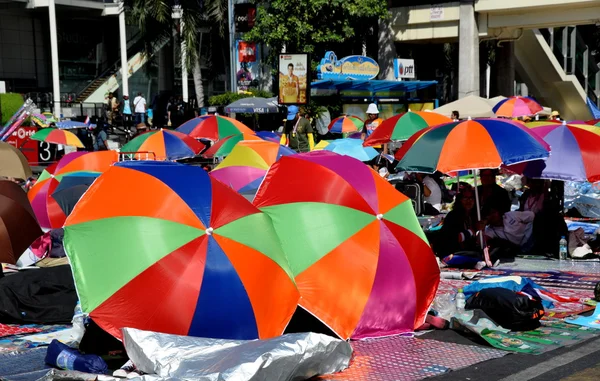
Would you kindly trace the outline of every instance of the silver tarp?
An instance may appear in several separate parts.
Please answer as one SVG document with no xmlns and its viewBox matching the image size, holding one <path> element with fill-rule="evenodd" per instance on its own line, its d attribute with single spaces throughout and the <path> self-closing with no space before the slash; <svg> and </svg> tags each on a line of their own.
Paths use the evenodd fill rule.
<svg viewBox="0 0 600 381">
<path fill-rule="evenodd" d="M 207 381 L 230 381 L 305 380 L 317 375 L 339 372 L 347 368 L 352 354 L 352 349 L 349 343 L 329 336 L 313 333 L 288 334 L 268 340 L 224 340 L 172 335 L 127 328 L 123 330 L 125 347 L 129 357 L 139 370 L 145 373 L 154 374 L 164 379 Z"/>
</svg>

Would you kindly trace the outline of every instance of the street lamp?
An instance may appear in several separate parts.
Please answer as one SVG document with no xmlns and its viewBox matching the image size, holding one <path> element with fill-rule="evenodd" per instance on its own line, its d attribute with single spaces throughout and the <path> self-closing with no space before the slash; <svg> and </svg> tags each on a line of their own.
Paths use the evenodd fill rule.
<svg viewBox="0 0 600 381">
<path fill-rule="evenodd" d="M 182 97 L 184 102 L 188 103 L 189 98 L 188 89 L 188 74 L 186 64 L 186 47 L 184 33 L 184 28 L 185 24 L 182 18 L 183 10 L 179 2 L 180 1 L 176 1 L 172 7 L 172 20 L 179 20 L 180 31 L 181 45 L 181 62 L 182 84 Z"/>
</svg>

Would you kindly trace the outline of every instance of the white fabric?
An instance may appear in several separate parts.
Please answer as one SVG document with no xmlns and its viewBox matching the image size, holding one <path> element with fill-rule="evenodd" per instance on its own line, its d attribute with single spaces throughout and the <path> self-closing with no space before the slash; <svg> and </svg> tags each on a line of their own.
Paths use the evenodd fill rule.
<svg viewBox="0 0 600 381">
<path fill-rule="evenodd" d="M 137 96 L 134 100 L 135 110 L 136 113 L 145 113 L 146 109 L 145 108 L 146 104 L 146 100 L 141 96 Z"/>
<path fill-rule="evenodd" d="M 368 106 L 366 113 L 367 114 L 379 114 L 379 111 L 376 104 L 372 103 Z"/>
<path fill-rule="evenodd" d="M 423 184 L 431 191 L 430 195 L 425 197 L 424 200 L 438 210 L 441 210 L 442 193 L 439 186 L 435 180 L 429 176 L 425 176 L 423 180 Z"/>
<path fill-rule="evenodd" d="M 522 212 L 518 211 L 504 213 L 503 220 L 503 227 L 497 227 L 487 226 L 485 229 L 486 236 L 493 238 L 498 238 L 506 240 L 516 245 L 521 246 L 527 243 L 531 237 L 532 233 L 533 223 L 535 216 L 534 212 L 526 211 Z"/>
<path fill-rule="evenodd" d="M 387 168 L 385 167 L 383 167 L 379 169 L 379 175 L 382 177 L 384 177 L 389 174 L 389 172 Z"/>
</svg>

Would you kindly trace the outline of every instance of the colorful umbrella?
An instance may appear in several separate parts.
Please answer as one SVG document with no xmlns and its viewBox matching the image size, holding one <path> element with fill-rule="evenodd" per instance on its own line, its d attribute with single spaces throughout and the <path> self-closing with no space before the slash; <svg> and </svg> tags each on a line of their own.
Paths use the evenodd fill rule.
<svg viewBox="0 0 600 381">
<path fill-rule="evenodd" d="M 139 152 L 149 152 L 155 154 L 154 159 L 160 161 L 181 159 L 195 157 L 204 147 L 204 145 L 184 134 L 176 131 L 166 130 L 161 129 L 154 131 L 150 131 L 136 137 L 122 147 L 120 152 L 126 152 L 130 153 Z M 137 159 L 142 161 L 147 155 L 140 153 L 133 156 Z"/>
<path fill-rule="evenodd" d="M 37 222 L 33 211 L 25 193 L 21 187 L 12 181 L 1 180 L 0 183 L 0 262 L 14 264 L 21 255 L 33 242 L 37 238 L 43 234 Z"/>
<path fill-rule="evenodd" d="M 525 163 L 509 168 L 529 177 L 558 180 L 600 182 L 600 162 L 598 158 L 598 147 L 600 147 L 600 131 L 597 127 L 586 125 L 571 125 L 564 123 L 553 123 L 542 126 L 533 127 L 532 131 L 544 139 L 552 149 L 550 157 L 545 161 L 538 160 Z"/>
<path fill-rule="evenodd" d="M 90 178 L 95 178 L 105 171 L 114 163 L 118 161 L 118 154 L 114 151 L 102 151 L 89 153 L 82 151 L 67 154 L 57 163 L 50 166 L 43 170 L 37 181 L 27 194 L 41 227 L 48 229 L 62 227 L 67 216 L 60 207 L 52 196 L 54 192 L 64 189 L 67 184 L 61 186 L 62 181 L 73 178 L 77 178 L 70 186 L 83 183 L 77 180 L 83 179 L 88 183 Z"/>
<path fill-rule="evenodd" d="M 393 140 L 407 140 L 411 135 L 424 128 L 451 122 L 453 120 L 444 116 L 433 112 L 409 111 L 384 120 L 364 142 L 365 146 L 375 146 L 387 143 Z"/>
<path fill-rule="evenodd" d="M 245 141 L 264 141 L 261 138 L 253 134 L 238 134 L 236 135 L 230 136 L 222 139 L 218 141 L 201 155 L 207 158 L 218 157 L 223 157 L 229 155 L 234 148 L 238 142 Z"/>
<path fill-rule="evenodd" d="M 590 120 L 585 122 L 586 124 L 598 127 L 600 127 L 600 119 L 596 119 L 594 120 Z"/>
<path fill-rule="evenodd" d="M 439 282 L 439 268 L 413 210 L 411 201 L 370 168 L 357 160 L 325 151 L 315 151 L 308 153 L 283 157 L 270 169 L 254 200 L 254 204 L 271 217 L 288 259 L 301 296 L 299 304 L 343 339 L 384 336 L 413 331 L 423 323 Z"/>
<path fill-rule="evenodd" d="M 502 165 L 509 165 L 527 161 L 547 158 L 549 154 L 549 146 L 541 138 L 534 134 L 522 124 L 504 119 L 478 119 L 454 122 L 428 128 L 415 133 L 394 155 L 399 161 L 397 168 L 408 171 L 431 173 L 438 171 L 445 173 L 460 170 L 491 168 L 498 168 Z"/>
<path fill-rule="evenodd" d="M 196 139 L 208 139 L 214 141 L 230 136 L 240 134 L 255 134 L 252 130 L 240 122 L 234 119 L 222 116 L 210 115 L 205 115 L 190 120 L 184 123 L 175 130 L 177 131 L 186 134 Z"/>
<path fill-rule="evenodd" d="M 273 142 L 278 143 L 281 141 L 281 137 L 282 136 L 277 133 L 270 131 L 257 131 L 256 134 L 259 137 L 264 140 Z"/>
<path fill-rule="evenodd" d="M 0 141 L 0 176 L 26 180 L 33 175 L 27 160 L 23 153 L 18 149 L 10 144 Z"/>
<path fill-rule="evenodd" d="M 269 168 L 273 164 L 283 156 L 288 156 L 297 153 L 290 148 L 272 142 L 264 141 L 250 141 L 238 142 L 231 152 L 210 174 L 213 177 L 241 193 L 255 193 L 263 179 Z"/>
<path fill-rule="evenodd" d="M 45 116 L 41 114 L 34 113 L 30 115 L 31 120 L 37 125 L 41 127 L 45 128 L 49 126 L 49 124 L 46 120 L 46 118 Z"/>
<path fill-rule="evenodd" d="M 356 139 L 347 138 L 345 139 L 339 139 L 328 142 L 330 143 L 323 149 L 325 150 L 337 153 L 338 154 L 352 157 L 361 161 L 368 161 L 374 158 L 380 154 L 374 148 L 370 147 L 363 147 L 363 141 Z"/>
<path fill-rule="evenodd" d="M 45 128 L 38 131 L 29 138 L 33 140 L 43 141 L 49 143 L 65 145 L 78 147 L 83 149 L 84 145 L 77 136 L 71 132 L 54 128 Z"/>
<path fill-rule="evenodd" d="M 512 96 L 498 102 L 493 108 L 494 113 L 498 116 L 512 118 L 534 115 L 543 110 L 543 107 L 534 99 L 530 97 L 516 96 Z"/>
<path fill-rule="evenodd" d="M 121 328 L 128 327 L 158 332 L 213 338 L 236 339 L 270 338 L 282 334 L 296 308 L 299 295 L 270 219 L 229 187 L 210 177 L 202 168 L 174 163 L 150 161 L 120 162 L 98 178 L 79 202 L 65 224 L 64 246 L 70 261 L 82 309 L 102 328 L 116 337 L 121 337 Z M 114 197 L 134 193 L 135 197 Z"/>
<path fill-rule="evenodd" d="M 330 144 L 331 140 L 321 140 L 320 142 L 315 145 L 314 150 L 316 151 L 325 149 L 325 148 Z"/>
<path fill-rule="evenodd" d="M 334 119 L 328 126 L 329 131 L 332 133 L 348 133 L 352 132 L 359 131 L 363 128 L 364 122 L 359 118 L 355 116 L 343 116 Z"/>
</svg>

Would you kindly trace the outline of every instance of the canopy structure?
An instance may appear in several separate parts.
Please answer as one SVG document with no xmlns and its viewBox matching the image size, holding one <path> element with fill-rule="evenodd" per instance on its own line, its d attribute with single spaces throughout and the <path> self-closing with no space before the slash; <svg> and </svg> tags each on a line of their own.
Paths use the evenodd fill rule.
<svg viewBox="0 0 600 381">
<path fill-rule="evenodd" d="M 475 95 L 471 95 L 449 103 L 435 109 L 434 112 L 445 116 L 450 117 L 453 111 L 458 111 L 461 118 L 465 118 L 470 117 L 474 118 L 487 117 L 494 117 L 495 115 L 492 109 L 493 107 L 489 100 Z"/>
<path fill-rule="evenodd" d="M 368 91 L 371 96 L 377 96 L 378 93 L 393 91 L 399 91 L 410 92 L 420 90 L 437 84 L 437 81 L 402 81 L 380 80 L 322 80 L 311 83 L 311 88 L 318 90 L 335 90 L 340 91 L 349 90 Z"/>
</svg>

